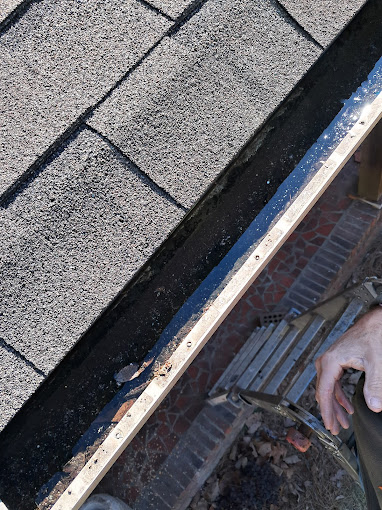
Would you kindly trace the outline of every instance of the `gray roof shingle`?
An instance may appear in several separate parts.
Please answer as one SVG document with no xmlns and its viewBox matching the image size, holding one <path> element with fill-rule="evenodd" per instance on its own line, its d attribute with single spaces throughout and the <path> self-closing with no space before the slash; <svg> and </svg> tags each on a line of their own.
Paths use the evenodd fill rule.
<svg viewBox="0 0 382 510">
<path fill-rule="evenodd" d="M 2 85 L 0 91 L 0 194 L 13 184 L 58 137 L 90 107 L 97 103 L 112 87 L 155 43 L 171 25 L 169 21 L 134 0 L 107 1 L 103 2 L 62 0 L 53 1 L 45 0 L 32 4 L 26 13 L 0 37 L 0 78 Z"/>
<path fill-rule="evenodd" d="M 7 18 L 7 16 L 11 14 L 13 10 L 17 8 L 22 2 L 22 0 L 2 0 L 0 6 L 0 22 L 1 22 Z"/>
<path fill-rule="evenodd" d="M 129 163 L 92 132 L 84 130 L 64 149 L 14 201 L 6 210 L 1 210 L 3 227 L 0 232 L 3 251 L 0 269 L 0 292 L 4 312 L 0 325 L 0 337 L 46 373 L 51 371 L 108 304 L 154 252 L 183 217 L 184 212 L 175 206 Z"/>
<path fill-rule="evenodd" d="M 151 0 L 151 4 L 155 7 L 159 9 L 163 12 L 175 19 L 179 16 L 188 8 L 197 3 L 195 0 Z"/>
<path fill-rule="evenodd" d="M 31 366 L 27 364 L 21 359 L 0 343 L 0 365 L 2 368 L 0 371 L 0 407 L 1 411 L 0 416 L 0 429 L 1 431 L 15 413 L 28 399 L 42 382 L 43 376 L 37 373 Z"/>
<path fill-rule="evenodd" d="M 321 53 L 320 49 L 297 31 L 273 0 L 258 2 L 246 0 L 210 0 L 174 37 L 165 39 L 136 71 L 129 76 L 95 112 L 90 123 L 120 147 L 138 166 L 186 207 L 191 207 L 201 196 L 239 150 L 281 102 Z"/>
<path fill-rule="evenodd" d="M 304 0 L 280 0 L 280 2 L 294 18 L 298 21 L 300 25 L 312 35 L 323 47 L 327 47 L 338 35 L 360 8 L 365 4 L 365 0 L 346 0 L 346 2 L 340 2 L 337 0 L 322 0 L 318 1 Z"/>
</svg>

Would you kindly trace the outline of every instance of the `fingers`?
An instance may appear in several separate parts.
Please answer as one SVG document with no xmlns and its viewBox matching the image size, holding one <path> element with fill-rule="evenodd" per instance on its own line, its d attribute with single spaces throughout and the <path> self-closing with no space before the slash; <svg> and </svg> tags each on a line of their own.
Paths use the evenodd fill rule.
<svg viewBox="0 0 382 510">
<path fill-rule="evenodd" d="M 336 399 L 341 406 L 350 414 L 354 414 L 354 408 L 352 404 L 346 396 L 339 381 L 337 381 L 335 385 L 335 395 Z"/>
<path fill-rule="evenodd" d="M 364 388 L 364 394 L 367 405 L 373 412 L 382 412 L 382 309 L 379 307 L 364 316 L 332 345 L 316 362 L 317 378 L 316 399 L 319 403 L 323 420 L 326 428 L 337 434 L 341 426 L 348 428 L 348 419 L 345 410 L 350 414 L 354 413 L 354 408 L 345 395 L 339 383 L 344 368 L 354 368 L 365 372 L 366 376 Z"/>
<path fill-rule="evenodd" d="M 344 410 L 338 402 L 334 399 L 333 401 L 334 415 L 335 416 L 334 425 L 331 430 L 331 432 L 335 435 L 337 435 L 340 431 L 340 426 L 341 426 L 345 429 L 349 429 L 349 421 L 347 415 Z"/>
<path fill-rule="evenodd" d="M 341 427 L 348 429 L 350 425 L 348 417 L 345 411 L 346 410 L 349 414 L 353 414 L 354 410 L 352 405 L 345 395 L 339 382 L 337 381 L 335 385 L 335 389 L 331 396 L 330 409 L 331 416 L 330 421 L 322 415 L 324 421 L 325 427 L 333 433 L 331 434 L 337 435 L 340 431 Z M 322 414 L 322 407 L 320 403 L 321 413 Z"/>
<path fill-rule="evenodd" d="M 315 364 L 317 371 L 316 399 L 320 406 L 321 414 L 325 427 L 330 430 L 337 430 L 338 425 L 336 401 L 335 394 L 336 384 L 342 375 L 343 371 L 342 367 L 330 356 L 325 355 L 316 360 Z M 341 400 L 343 400 L 342 394 L 340 393 Z"/>
<path fill-rule="evenodd" d="M 381 366 L 382 360 L 378 360 L 378 361 L 374 359 L 373 362 L 368 365 L 365 370 L 365 374 L 364 395 L 367 406 L 368 405 L 369 409 L 375 412 L 382 412 L 382 379 Z"/>
</svg>

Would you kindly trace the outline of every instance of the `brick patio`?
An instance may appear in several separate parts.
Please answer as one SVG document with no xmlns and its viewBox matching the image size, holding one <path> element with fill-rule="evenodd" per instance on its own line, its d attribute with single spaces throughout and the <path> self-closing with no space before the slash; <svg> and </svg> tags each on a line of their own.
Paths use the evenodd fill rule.
<svg viewBox="0 0 382 510">
<path fill-rule="evenodd" d="M 105 492 L 120 498 L 137 510 L 152 509 L 183 509 L 239 432 L 245 418 L 246 411 L 239 412 L 228 404 L 213 409 L 205 403 L 206 395 L 253 330 L 258 324 L 260 315 L 274 311 L 286 311 L 292 306 L 302 311 L 341 289 L 348 279 L 352 269 L 362 256 L 380 215 L 379 211 L 363 203 L 350 200 L 346 194 L 356 192 L 358 164 L 352 159 L 257 279 L 155 413 L 137 435 L 98 486 L 96 492 Z"/>
</svg>

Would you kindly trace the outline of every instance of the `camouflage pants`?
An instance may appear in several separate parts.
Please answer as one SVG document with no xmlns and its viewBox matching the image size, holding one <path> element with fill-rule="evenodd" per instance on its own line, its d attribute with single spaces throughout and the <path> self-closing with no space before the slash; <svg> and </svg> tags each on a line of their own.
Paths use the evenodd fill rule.
<svg viewBox="0 0 382 510">
<path fill-rule="evenodd" d="M 382 413 L 373 413 L 366 405 L 363 394 L 364 376 L 362 376 L 357 386 L 355 395 L 353 399 L 355 410 L 353 417 L 353 423 L 362 476 L 367 502 L 367 506 L 368 510 L 382 510 Z"/>
</svg>

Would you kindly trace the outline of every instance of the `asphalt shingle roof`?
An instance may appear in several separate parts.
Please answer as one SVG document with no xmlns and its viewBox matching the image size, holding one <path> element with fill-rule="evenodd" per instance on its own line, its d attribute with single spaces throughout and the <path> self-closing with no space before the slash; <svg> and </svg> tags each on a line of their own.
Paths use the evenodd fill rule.
<svg viewBox="0 0 382 510">
<path fill-rule="evenodd" d="M 1 392 L 0 393 L 0 402 L 1 410 L 0 425 L 1 429 L 5 426 L 15 413 L 36 390 L 44 379 L 43 375 L 38 373 L 25 359 L 20 358 L 20 356 L 7 346 L 0 342 L 0 362 L 1 366 L 0 381 Z"/>
<path fill-rule="evenodd" d="M 96 2 L 65 0 L 51 1 L 46 0 L 32 4 L 26 13 L 0 37 L 0 78 L 1 82 L 0 97 L 1 106 L 0 127 L 0 194 L 4 192 L 74 123 L 89 108 L 93 107 L 158 40 L 171 25 L 168 20 L 134 0 Z"/>
<path fill-rule="evenodd" d="M 192 7 L 195 3 L 195 6 L 198 2 L 194 0 L 153 0 L 149 3 L 153 6 L 161 10 L 162 12 L 175 19 L 183 13 L 186 9 Z"/>
<path fill-rule="evenodd" d="M 23 10 L 8 20 L 19 1 L 3 2 L 0 15 L 0 112 L 0 367 L 0 425 L 2 429 L 127 284 L 134 279 L 217 178 L 290 93 L 366 0 L 351 0 L 340 5 L 336 0 L 299 1 L 253 0 L 153 0 L 149 2 L 141 0 L 42 0 L 22 3 Z M 181 288 L 181 274 L 173 275 Z"/>
<path fill-rule="evenodd" d="M 142 174 L 96 134 L 84 129 L 65 146 L 61 153 L 43 168 L 41 174 L 14 201 L 6 210 L 6 224 L 1 232 L 1 244 L 5 248 L 1 260 L 0 292 L 4 312 L 0 324 L 0 337 L 46 374 L 50 372 L 121 289 L 122 284 L 129 280 L 154 252 L 182 218 L 185 212 L 175 205 Z M 8 388 L 11 393 L 30 383 L 21 379 Z"/>
<path fill-rule="evenodd" d="M 310 1 L 312 0 L 280 0 L 280 2 L 300 25 L 307 31 L 325 48 L 332 43 L 348 22 L 350 17 L 354 15 L 362 7 L 365 2 L 362 0 L 346 0 L 346 2 L 334 2 L 330 0 Z"/>
<path fill-rule="evenodd" d="M 229 2 L 212 0 L 173 36 L 165 38 L 135 72 L 131 74 L 95 112 L 90 121 L 91 125 L 105 135 L 154 180 L 186 207 L 191 207 L 251 136 L 282 101 L 301 77 L 322 52 L 318 46 L 304 37 L 283 14 L 273 0 L 258 2 L 239 0 Z"/>
<path fill-rule="evenodd" d="M 7 18 L 13 11 L 20 4 L 22 0 L 2 0 L 0 7 L 0 22 L 1 22 Z"/>
</svg>

